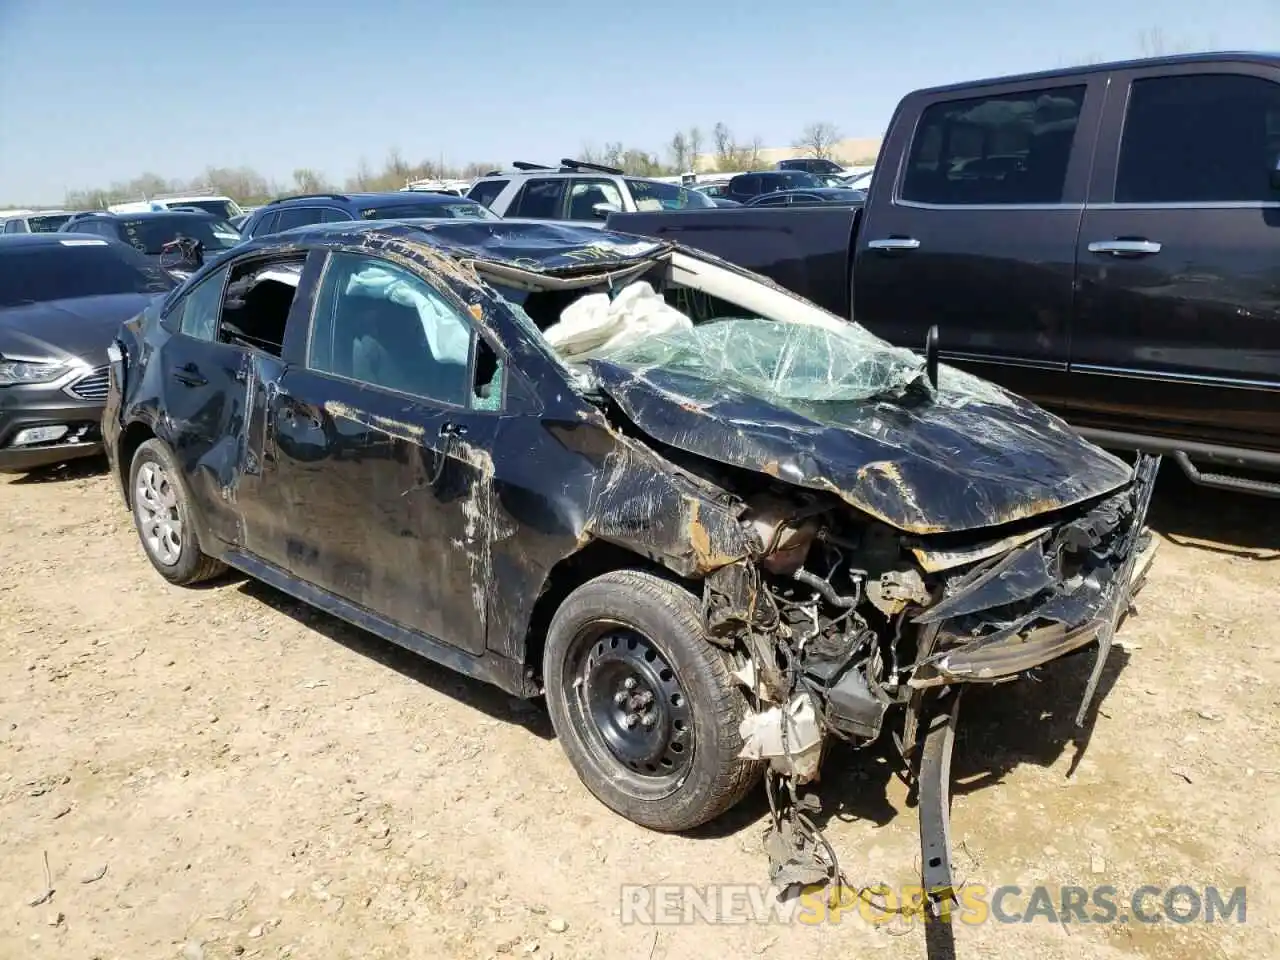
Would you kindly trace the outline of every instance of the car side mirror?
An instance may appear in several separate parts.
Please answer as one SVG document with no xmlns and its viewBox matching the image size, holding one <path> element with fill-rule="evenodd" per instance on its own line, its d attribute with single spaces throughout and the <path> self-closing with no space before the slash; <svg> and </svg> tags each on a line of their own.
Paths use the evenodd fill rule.
<svg viewBox="0 0 1280 960">
<path fill-rule="evenodd" d="M 596 219 L 606 220 L 610 214 L 622 212 L 622 208 L 617 204 L 609 202 L 600 202 L 592 205 L 592 213 Z"/>
</svg>

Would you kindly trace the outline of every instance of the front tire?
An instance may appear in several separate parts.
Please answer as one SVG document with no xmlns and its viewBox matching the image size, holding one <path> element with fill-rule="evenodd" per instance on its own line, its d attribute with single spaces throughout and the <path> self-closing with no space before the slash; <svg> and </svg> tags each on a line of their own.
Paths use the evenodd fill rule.
<svg viewBox="0 0 1280 960">
<path fill-rule="evenodd" d="M 637 824 L 660 831 L 685 831 L 712 820 L 738 803 L 758 779 L 763 764 L 738 757 L 743 745 L 738 726 L 749 708 L 742 690 L 730 673 L 725 654 L 706 638 L 699 600 L 682 587 L 646 572 L 625 569 L 605 574 L 579 587 L 562 604 L 550 624 L 543 662 L 548 708 L 561 745 L 582 782 L 605 805 Z"/>
<path fill-rule="evenodd" d="M 147 557 L 158 572 L 172 584 L 191 585 L 214 577 L 225 571 L 225 565 L 202 552 L 192 518 L 191 501 L 179 467 L 166 445 L 153 437 L 137 447 L 130 466 L 130 496 L 135 526 Z"/>
</svg>

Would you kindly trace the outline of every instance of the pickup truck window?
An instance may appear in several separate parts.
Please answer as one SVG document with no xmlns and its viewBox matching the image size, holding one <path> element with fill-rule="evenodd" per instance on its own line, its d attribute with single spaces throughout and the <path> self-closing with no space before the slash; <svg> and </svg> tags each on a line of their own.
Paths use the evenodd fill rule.
<svg viewBox="0 0 1280 960">
<path fill-rule="evenodd" d="M 902 200 L 945 205 L 1010 204 L 1052 204 L 1062 202 L 1066 173 L 1086 87 L 1078 85 L 935 103 L 925 108 L 912 142 L 901 196 Z"/>
<path fill-rule="evenodd" d="M 1280 200 L 1280 194 L 1270 186 L 1270 175 L 1280 154 L 1280 85 L 1255 76 L 1196 74 L 1138 79 L 1132 84 L 1122 137 L 1115 192 L 1116 203 L 1262 202 Z"/>
</svg>

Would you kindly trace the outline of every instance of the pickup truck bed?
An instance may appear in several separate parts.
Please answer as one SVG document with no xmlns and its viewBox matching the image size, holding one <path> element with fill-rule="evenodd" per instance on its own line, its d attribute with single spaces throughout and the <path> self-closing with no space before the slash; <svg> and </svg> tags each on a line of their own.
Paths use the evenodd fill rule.
<svg viewBox="0 0 1280 960">
<path fill-rule="evenodd" d="M 850 288 L 851 254 L 861 207 L 833 206 L 794 207 L 790 208 L 722 208 L 712 211 L 705 210 L 623 213 L 609 215 L 607 228 L 666 239 L 710 252 L 732 263 L 765 276 L 838 315 L 850 317 Z"/>
</svg>

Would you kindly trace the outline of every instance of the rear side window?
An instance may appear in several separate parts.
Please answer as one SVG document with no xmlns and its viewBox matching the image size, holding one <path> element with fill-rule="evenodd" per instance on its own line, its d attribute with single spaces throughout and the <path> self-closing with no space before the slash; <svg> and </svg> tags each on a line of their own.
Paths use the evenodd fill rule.
<svg viewBox="0 0 1280 960">
<path fill-rule="evenodd" d="M 1086 89 L 1085 84 L 935 103 L 926 108 L 915 131 L 901 193 L 902 200 L 947 205 L 1004 204 L 1050 204 L 1062 202 L 1067 170 Z"/>
<path fill-rule="evenodd" d="M 265 213 L 250 230 L 247 235 L 253 237 L 266 235 L 275 231 L 275 224 L 279 216 L 279 211 L 272 210 Z"/>
<path fill-rule="evenodd" d="M 760 183 L 761 179 L 759 175 L 747 175 L 733 178 L 730 182 L 729 192 L 740 195 L 753 195 L 761 191 Z"/>
<path fill-rule="evenodd" d="M 1280 193 L 1271 188 L 1270 176 L 1280 158 L 1280 85 L 1254 76 L 1200 74 L 1139 79 L 1132 84 L 1121 142 L 1115 196 L 1117 203 L 1259 202 L 1280 200 Z"/>
<path fill-rule="evenodd" d="M 467 194 L 468 198 L 482 204 L 487 207 L 492 207 L 494 201 L 510 181 L 506 179 L 478 181 Z"/>
<path fill-rule="evenodd" d="M 544 219 L 561 219 L 567 178 L 530 179 L 525 183 L 508 212 L 508 216 Z"/>
<path fill-rule="evenodd" d="M 670 184 L 652 180 L 628 179 L 626 183 L 631 192 L 637 211 L 679 210 L 693 208 L 709 208 L 715 206 L 704 195 L 683 185 Z"/>
<path fill-rule="evenodd" d="M 295 206 L 282 209 L 278 214 L 278 221 L 273 232 L 280 232 L 297 227 L 314 224 L 321 222 L 323 215 L 323 209 L 319 207 Z"/>
<path fill-rule="evenodd" d="M 204 341 L 213 341 L 215 334 L 222 302 L 222 295 L 229 267 L 223 267 L 202 280 L 196 287 L 184 294 L 181 303 L 173 311 L 171 316 L 182 333 L 190 337 Z"/>
</svg>

